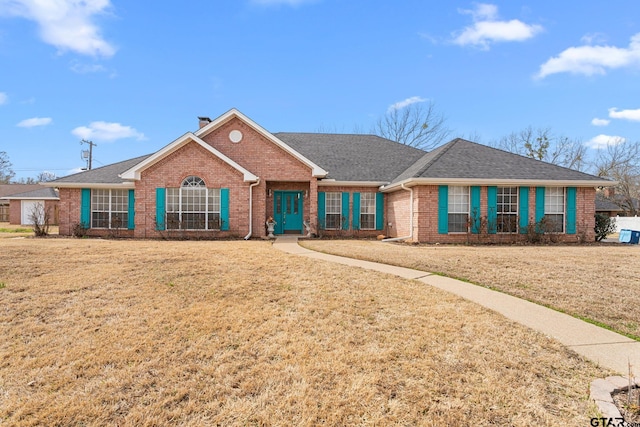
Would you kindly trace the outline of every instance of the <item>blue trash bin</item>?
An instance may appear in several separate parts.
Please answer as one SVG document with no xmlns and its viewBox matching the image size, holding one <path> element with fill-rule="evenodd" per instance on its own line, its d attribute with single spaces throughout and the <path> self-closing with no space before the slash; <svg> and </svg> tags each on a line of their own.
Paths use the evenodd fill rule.
<svg viewBox="0 0 640 427">
<path fill-rule="evenodd" d="M 640 231 L 633 230 L 629 230 L 631 231 L 631 235 L 629 243 L 632 244 L 639 244 L 640 238 Z"/>
<path fill-rule="evenodd" d="M 631 230 L 627 229 L 621 229 L 619 233 L 619 242 L 622 243 L 630 243 L 632 235 L 631 237 L 631 233 L 632 234 Z"/>
</svg>

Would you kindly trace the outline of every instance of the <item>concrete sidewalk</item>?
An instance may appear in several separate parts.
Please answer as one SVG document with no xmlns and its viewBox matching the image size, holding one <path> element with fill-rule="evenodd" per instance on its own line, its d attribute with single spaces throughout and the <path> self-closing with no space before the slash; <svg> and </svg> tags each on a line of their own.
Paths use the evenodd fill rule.
<svg viewBox="0 0 640 427">
<path fill-rule="evenodd" d="M 428 285 L 450 292 L 495 311 L 510 319 L 554 338 L 577 353 L 591 360 L 600 366 L 613 370 L 624 375 L 628 375 L 628 362 L 632 366 L 637 377 L 640 370 L 640 342 L 583 321 L 573 317 L 527 301 L 479 286 L 417 270 L 315 252 L 298 246 L 297 237 L 278 237 L 272 246 L 277 249 L 288 253 L 325 261 L 372 270 L 422 282 Z M 594 307 L 594 310 L 606 309 L 606 307 Z"/>
</svg>

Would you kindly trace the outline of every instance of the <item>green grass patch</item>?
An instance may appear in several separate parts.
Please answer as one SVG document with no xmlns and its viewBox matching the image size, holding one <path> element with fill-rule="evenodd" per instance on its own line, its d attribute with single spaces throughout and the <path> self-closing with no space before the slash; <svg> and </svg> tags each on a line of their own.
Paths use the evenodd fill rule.
<svg viewBox="0 0 640 427">
<path fill-rule="evenodd" d="M 5 233 L 19 233 L 32 232 L 33 230 L 29 228 L 0 228 L 0 232 Z"/>
</svg>

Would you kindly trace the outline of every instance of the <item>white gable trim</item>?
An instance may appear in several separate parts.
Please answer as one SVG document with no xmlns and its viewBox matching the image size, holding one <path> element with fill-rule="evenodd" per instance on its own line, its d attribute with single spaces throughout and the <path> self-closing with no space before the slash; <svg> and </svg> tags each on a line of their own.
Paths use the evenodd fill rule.
<svg viewBox="0 0 640 427">
<path fill-rule="evenodd" d="M 326 177 L 329 173 L 276 137 L 252 120 L 234 108 L 227 112 L 212 121 L 207 125 L 195 132 L 196 137 L 203 137 L 226 123 L 233 118 L 238 118 L 264 137 L 304 164 L 312 169 L 312 176 L 318 178 Z"/>
<path fill-rule="evenodd" d="M 215 156 L 235 169 L 243 174 L 245 182 L 254 182 L 258 180 L 258 177 L 228 157 L 205 142 L 193 133 L 189 132 L 182 136 L 147 158 L 133 167 L 119 175 L 120 178 L 127 180 L 140 180 L 143 171 L 169 155 L 175 152 L 190 142 L 195 142 Z"/>
</svg>

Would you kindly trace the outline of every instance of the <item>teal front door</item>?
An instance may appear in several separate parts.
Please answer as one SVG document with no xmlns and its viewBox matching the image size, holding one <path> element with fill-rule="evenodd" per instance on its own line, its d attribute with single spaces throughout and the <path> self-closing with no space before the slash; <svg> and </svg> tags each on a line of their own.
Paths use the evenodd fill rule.
<svg viewBox="0 0 640 427">
<path fill-rule="evenodd" d="M 276 234 L 303 234 L 303 193 L 299 191 L 274 191 L 274 218 L 277 224 L 274 230 Z"/>
</svg>

